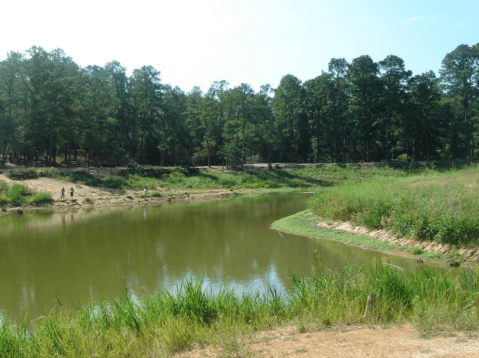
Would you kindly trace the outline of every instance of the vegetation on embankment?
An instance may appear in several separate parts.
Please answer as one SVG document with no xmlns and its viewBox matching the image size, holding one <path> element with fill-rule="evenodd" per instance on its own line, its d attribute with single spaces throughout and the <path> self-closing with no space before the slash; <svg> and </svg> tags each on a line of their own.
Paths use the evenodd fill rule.
<svg viewBox="0 0 479 358">
<path fill-rule="evenodd" d="M 218 168 L 161 167 L 143 166 L 133 166 L 125 168 L 100 168 L 70 169 L 48 168 L 38 169 L 34 168 L 10 170 L 7 174 L 9 178 L 15 180 L 34 179 L 40 177 L 46 177 L 65 180 L 85 185 L 125 190 L 146 188 L 152 190 L 159 188 L 184 190 L 223 189 L 268 189 L 291 188 L 314 188 L 331 186 L 348 181 L 362 181 L 378 177 L 404 177 L 413 173 L 434 172 L 436 165 L 432 163 L 399 163 L 337 164 L 316 164 L 290 166 L 286 165 L 270 170 L 264 167 L 248 167 L 241 171 L 225 170 Z M 456 165 L 465 165 L 461 162 Z"/>
<path fill-rule="evenodd" d="M 0 180 L 0 205 L 8 204 L 19 205 L 26 203 L 31 205 L 53 201 L 50 194 L 46 192 L 31 193 L 26 186 L 16 183 L 9 187 L 5 182 Z"/>
<path fill-rule="evenodd" d="M 315 238 L 319 237 L 325 239 L 342 242 L 348 244 L 371 248 L 378 250 L 394 250 L 399 248 L 386 241 L 379 241 L 372 238 L 367 235 L 359 235 L 339 230 L 332 230 L 325 228 L 319 227 L 316 225 L 320 218 L 312 214 L 309 210 L 306 210 L 278 220 L 272 224 L 272 228 L 280 231 L 297 235 Z"/>
<path fill-rule="evenodd" d="M 222 346 L 224 353 L 234 355 L 239 346 L 229 344 L 236 334 L 271 328 L 283 324 L 296 324 L 299 331 L 318 330 L 334 325 L 366 323 L 373 324 L 401 323 L 410 320 L 424 337 L 457 331 L 477 331 L 479 324 L 477 293 L 479 289 L 479 271 L 467 270 L 456 276 L 427 270 L 405 273 L 387 265 L 379 265 L 374 268 L 345 267 L 335 274 L 328 270 L 314 269 L 310 278 L 292 277 L 292 287 L 288 296 L 281 295 L 272 287 L 266 294 L 254 293 L 237 294 L 226 289 L 214 294 L 206 292 L 200 280 L 184 280 L 177 292 L 170 293 L 165 291 L 137 300 L 125 290 L 121 298 L 111 301 L 102 301 L 82 306 L 72 311 L 62 311 L 28 322 L 27 318 L 19 325 L 12 324 L 5 317 L 0 324 L 0 356 L 5 357 L 41 357 L 62 356 L 66 357 L 117 356 L 159 356 L 186 349 L 195 343 L 201 345 L 209 344 Z M 365 315 L 365 306 L 369 308 Z"/>
<path fill-rule="evenodd" d="M 479 172 L 476 166 L 465 169 L 445 172 L 428 172 L 417 176 L 377 178 L 360 183 L 349 182 L 340 186 L 329 188 L 316 196 L 311 200 L 310 207 L 315 214 L 326 220 L 347 221 L 372 229 L 385 228 L 398 237 L 405 237 L 421 240 L 428 240 L 440 243 L 454 245 L 477 245 L 479 241 Z"/>
</svg>

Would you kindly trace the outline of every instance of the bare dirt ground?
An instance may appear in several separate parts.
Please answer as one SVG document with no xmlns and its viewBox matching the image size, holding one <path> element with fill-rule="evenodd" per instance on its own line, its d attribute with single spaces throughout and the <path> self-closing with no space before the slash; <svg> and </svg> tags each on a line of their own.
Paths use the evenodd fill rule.
<svg viewBox="0 0 479 358">
<path fill-rule="evenodd" d="M 239 339 L 233 351 L 228 345 L 217 347 L 192 348 L 192 350 L 175 355 L 182 358 L 217 357 L 299 357 L 303 358 L 316 357 L 340 357 L 344 358 L 373 357 L 407 357 L 422 358 L 445 357 L 456 358 L 479 357 L 479 342 L 476 337 L 469 337 L 460 332 L 451 337 L 420 338 L 411 324 L 384 328 L 376 326 L 350 326 L 340 330 L 334 330 L 300 333 L 297 328 L 292 326 L 279 328 L 254 334 L 246 338 Z"/>
</svg>

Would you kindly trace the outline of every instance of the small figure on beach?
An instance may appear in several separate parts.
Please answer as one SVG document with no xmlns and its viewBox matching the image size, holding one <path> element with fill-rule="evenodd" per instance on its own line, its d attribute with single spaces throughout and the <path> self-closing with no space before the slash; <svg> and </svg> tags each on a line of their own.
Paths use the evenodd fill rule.
<svg viewBox="0 0 479 358">
<path fill-rule="evenodd" d="M 74 192 L 73 186 L 72 188 L 71 186 L 70 193 L 71 198 L 73 198 Z"/>
<path fill-rule="evenodd" d="M 147 192 L 147 190 L 145 187 L 143 190 L 143 194 L 146 199 Z"/>
<path fill-rule="evenodd" d="M 64 199 L 65 197 L 65 189 L 66 188 L 62 187 L 61 194 L 61 198 Z"/>
</svg>

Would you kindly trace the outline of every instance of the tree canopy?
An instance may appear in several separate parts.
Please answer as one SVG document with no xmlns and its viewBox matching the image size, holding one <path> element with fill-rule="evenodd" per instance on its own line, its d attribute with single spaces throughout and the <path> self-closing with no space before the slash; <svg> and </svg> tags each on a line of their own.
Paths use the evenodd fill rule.
<svg viewBox="0 0 479 358">
<path fill-rule="evenodd" d="M 479 115 L 479 43 L 473 46 L 460 45 L 444 57 L 438 78 L 433 71 L 413 75 L 399 56 L 391 55 L 376 63 L 369 55 L 358 56 L 349 63 L 343 58 L 332 58 L 327 71 L 303 82 L 292 74 L 284 75 L 276 89 L 266 84 L 256 93 L 247 82 L 231 88 L 226 81 L 216 81 L 204 94 L 197 86 L 187 94 L 181 89 L 162 82 L 160 71 L 148 65 L 135 69 L 129 77 L 120 62 L 113 61 L 103 66 L 80 67 L 60 49 L 49 52 L 35 46 L 22 53 L 10 52 L 0 64 L 0 160 L 26 164 L 35 160 L 48 166 L 65 165 L 119 165 L 131 162 L 158 165 L 222 165 L 239 168 L 249 162 L 327 162 L 423 160 L 476 157 Z"/>
</svg>

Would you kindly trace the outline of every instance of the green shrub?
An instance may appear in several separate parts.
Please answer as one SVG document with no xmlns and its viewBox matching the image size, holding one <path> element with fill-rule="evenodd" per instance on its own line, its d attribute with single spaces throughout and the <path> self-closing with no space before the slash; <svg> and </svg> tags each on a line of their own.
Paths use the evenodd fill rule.
<svg viewBox="0 0 479 358">
<path fill-rule="evenodd" d="M 103 181 L 103 183 L 106 187 L 114 189 L 122 189 L 125 183 L 125 180 L 122 178 L 113 178 L 109 177 Z"/>
<path fill-rule="evenodd" d="M 90 203 L 90 204 L 94 202 L 94 200 L 89 197 L 85 197 L 85 202 Z"/>
<path fill-rule="evenodd" d="M 161 193 L 157 191 L 153 191 L 153 192 L 147 194 L 147 197 L 162 197 L 162 194 Z"/>
<path fill-rule="evenodd" d="M 415 255 L 419 255 L 425 252 L 424 251 L 424 250 L 418 247 L 414 247 L 410 249 L 410 252 Z"/>
<path fill-rule="evenodd" d="M 48 168 L 44 168 L 40 171 L 40 175 L 45 176 L 43 177 L 58 178 L 62 178 L 66 177 L 66 173 L 56 168 L 52 167 L 46 167 Z"/>
<path fill-rule="evenodd" d="M 10 200 L 12 203 L 17 205 L 23 203 L 25 200 L 24 196 L 29 195 L 29 193 L 27 187 L 21 184 L 14 183 L 11 187 L 6 193 L 6 195 Z"/>
<path fill-rule="evenodd" d="M 33 195 L 28 201 L 31 204 L 35 204 L 42 203 L 53 202 L 53 200 L 49 192 L 40 192 L 38 193 Z"/>
<path fill-rule="evenodd" d="M 9 199 L 5 194 L 1 194 L 3 195 L 0 195 L 0 205 L 9 204 L 11 201 L 10 197 Z"/>
</svg>

